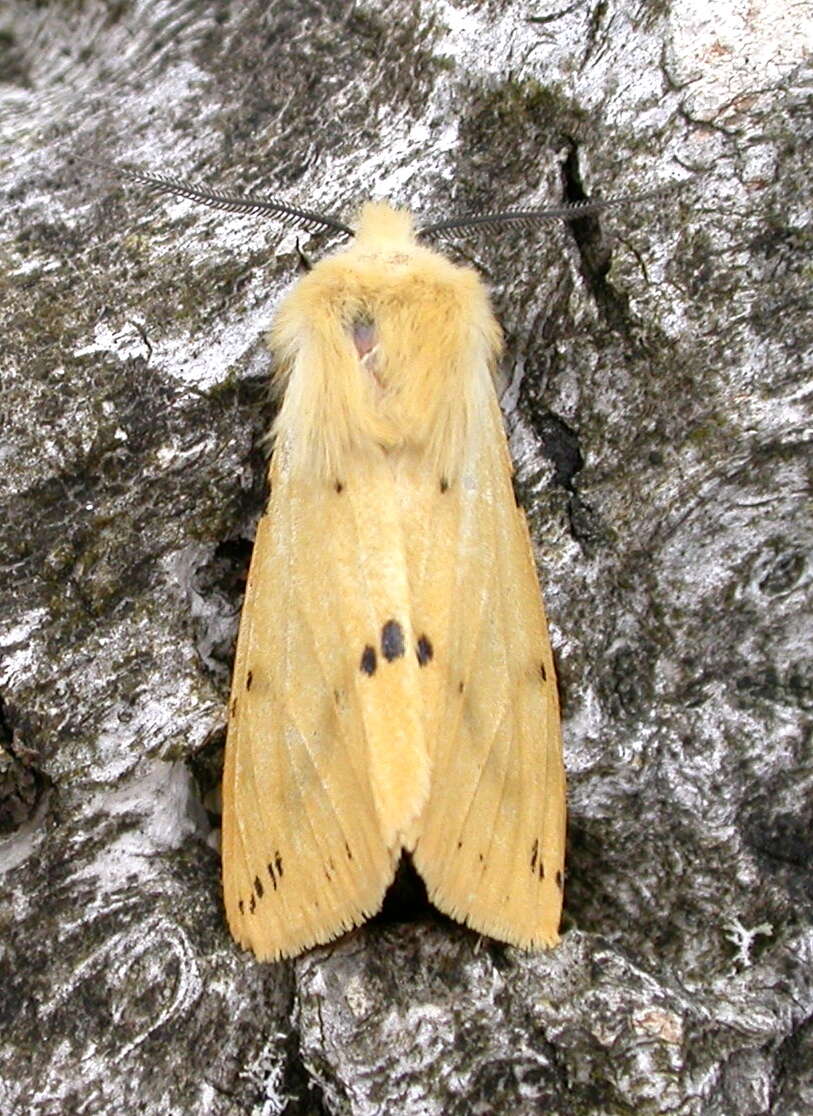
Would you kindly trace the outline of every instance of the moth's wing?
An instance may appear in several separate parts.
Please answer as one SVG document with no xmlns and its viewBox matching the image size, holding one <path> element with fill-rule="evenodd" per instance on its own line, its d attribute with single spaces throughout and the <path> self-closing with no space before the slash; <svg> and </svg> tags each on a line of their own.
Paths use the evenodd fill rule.
<svg viewBox="0 0 813 1116">
<path fill-rule="evenodd" d="M 428 764 L 421 734 L 417 663 L 405 650 L 410 642 L 405 561 L 390 472 L 381 458 L 350 464 L 339 482 L 295 476 L 286 468 L 284 447 L 275 452 L 269 510 L 258 526 L 235 663 L 223 784 L 222 856 L 225 906 L 233 937 L 263 960 L 293 955 L 316 943 L 330 940 L 378 910 L 400 852 L 399 832 L 421 809 L 428 789 Z"/>
<path fill-rule="evenodd" d="M 527 524 L 513 497 L 510 462 L 497 398 L 483 368 L 474 423 L 459 480 L 444 490 L 435 477 L 424 481 L 422 511 L 417 500 L 405 518 L 413 601 L 413 623 L 418 634 L 425 628 L 432 645 L 432 660 L 423 667 L 425 735 L 432 764 L 431 789 L 423 814 L 414 830 L 414 860 L 436 907 L 482 932 L 527 948 L 556 943 L 561 912 L 565 838 L 565 783 L 554 665 Z M 425 531 L 416 531 L 420 515 Z"/>
</svg>

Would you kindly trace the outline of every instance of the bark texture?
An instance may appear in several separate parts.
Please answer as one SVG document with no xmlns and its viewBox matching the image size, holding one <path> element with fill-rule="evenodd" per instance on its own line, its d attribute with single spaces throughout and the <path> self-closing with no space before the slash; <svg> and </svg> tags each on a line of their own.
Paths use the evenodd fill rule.
<svg viewBox="0 0 813 1116">
<path fill-rule="evenodd" d="M 802 8 L 760 0 L 613 0 L 580 4 L 385 0 L 9 2 L 0 14 L 0 470 L 0 1111 L 10 1114 L 395 1114 L 542 1113 L 800 1116 L 813 1110 L 813 818 L 810 495 L 811 70 Z M 565 936 L 557 950 L 532 956 L 483 940 L 407 899 L 396 913 L 287 965 L 257 965 L 229 942 L 220 903 L 216 802 L 230 661 L 254 523 L 263 505 L 268 361 L 261 334 L 296 266 L 295 237 L 272 224 L 151 197 L 73 155 L 189 178 L 223 190 L 267 192 L 347 219 L 366 197 L 385 197 L 427 216 L 683 185 L 671 198 L 566 226 L 472 237 L 451 249 L 485 270 L 508 341 L 503 404 L 538 553 L 561 678 L 571 802 Z"/>
</svg>

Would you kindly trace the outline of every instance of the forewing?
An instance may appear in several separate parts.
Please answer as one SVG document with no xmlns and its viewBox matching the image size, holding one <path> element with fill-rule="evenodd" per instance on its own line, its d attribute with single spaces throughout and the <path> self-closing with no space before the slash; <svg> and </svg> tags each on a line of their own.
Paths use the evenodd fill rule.
<svg viewBox="0 0 813 1116">
<path fill-rule="evenodd" d="M 283 449 L 276 452 L 269 511 L 258 527 L 235 662 L 223 787 L 224 804 L 222 845 L 225 906 L 233 936 L 264 960 L 287 956 L 336 936 L 378 910 L 400 852 L 399 832 L 422 808 L 428 784 L 427 760 L 422 743 L 416 661 L 405 652 L 413 637 L 409 627 L 405 561 L 390 472 L 381 460 L 349 463 L 343 478 L 327 483 L 290 475 Z"/>
<path fill-rule="evenodd" d="M 525 947 L 555 944 L 561 912 L 565 833 L 565 788 L 555 674 L 548 633 L 525 517 L 514 501 L 510 466 L 499 408 L 490 384 L 481 383 L 481 401 L 460 481 L 434 497 L 434 529 L 409 549 L 415 630 L 431 624 L 433 660 L 424 667 L 425 736 L 432 763 L 431 787 L 427 804 L 415 830 L 414 859 L 435 904 L 446 913 L 487 934 Z"/>
</svg>

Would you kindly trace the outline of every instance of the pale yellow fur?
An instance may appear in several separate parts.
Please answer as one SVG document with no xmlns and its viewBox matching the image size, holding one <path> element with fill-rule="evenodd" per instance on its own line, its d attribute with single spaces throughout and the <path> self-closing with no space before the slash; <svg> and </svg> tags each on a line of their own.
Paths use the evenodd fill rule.
<svg viewBox="0 0 813 1116">
<path fill-rule="evenodd" d="M 564 784 L 554 668 L 525 520 L 513 501 L 510 464 L 492 379 L 501 337 L 479 277 L 415 241 L 410 214 L 372 203 L 364 208 L 351 246 L 320 262 L 283 300 L 270 335 L 283 399 L 276 425 L 269 508 L 258 529 L 235 664 L 224 780 L 223 859 L 226 910 L 233 935 L 262 958 L 288 956 L 336 936 L 378 910 L 403 848 L 411 851 L 436 906 L 482 931 L 526 947 L 557 941 L 564 852 Z"/>
<path fill-rule="evenodd" d="M 298 283 L 281 306 L 269 340 L 280 361 L 278 382 L 285 395 L 275 430 L 288 436 L 298 466 L 313 476 L 335 477 L 347 452 L 382 446 L 388 450 L 407 448 L 428 455 L 437 471 L 451 475 L 459 466 L 467 430 L 472 420 L 469 372 L 475 363 L 492 367 L 500 346 L 500 330 L 492 315 L 484 289 L 474 271 L 453 266 L 445 257 L 414 242 L 411 215 L 372 202 L 364 207 L 356 237 L 349 248 L 323 261 Z M 379 324 L 381 360 L 378 369 L 380 384 L 358 374 L 358 360 L 346 327 L 364 316 Z"/>
</svg>

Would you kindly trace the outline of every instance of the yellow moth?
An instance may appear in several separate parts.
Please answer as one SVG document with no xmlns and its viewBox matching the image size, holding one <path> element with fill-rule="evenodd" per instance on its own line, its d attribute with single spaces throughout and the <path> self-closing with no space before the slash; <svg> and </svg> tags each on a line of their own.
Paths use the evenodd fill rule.
<svg viewBox="0 0 813 1116">
<path fill-rule="evenodd" d="M 222 857 L 225 907 L 232 936 L 261 959 L 288 957 L 342 934 L 379 910 L 403 851 L 410 853 L 436 907 L 478 931 L 525 948 L 556 944 L 562 904 L 565 838 L 565 784 L 554 664 L 528 529 L 513 493 L 511 464 L 493 379 L 502 339 L 483 285 L 473 270 L 455 265 L 416 234 L 410 214 L 379 203 L 364 206 L 356 230 L 273 199 L 231 198 L 167 178 L 124 172 L 149 186 L 239 212 L 266 212 L 353 237 L 348 246 L 321 261 L 283 298 L 269 337 L 282 401 L 275 427 L 268 508 L 258 525 L 239 633 L 230 702 L 223 788 Z M 614 203 L 458 219 L 420 230 L 425 234 L 495 222 L 581 215 Z"/>
<path fill-rule="evenodd" d="M 553 660 L 526 520 L 514 501 L 509 454 L 492 377 L 502 340 L 479 276 L 416 241 L 411 216 L 382 204 L 367 204 L 350 247 L 318 263 L 283 300 L 270 335 L 284 397 L 275 426 L 268 509 L 258 526 L 239 635 L 231 696 L 223 787 L 223 885 L 229 925 L 236 940 L 262 958 L 289 956 L 350 929 L 379 909 L 403 850 L 409 851 L 436 907 L 484 933 L 525 947 L 555 944 L 561 912 L 565 834 L 565 783 Z"/>
</svg>

